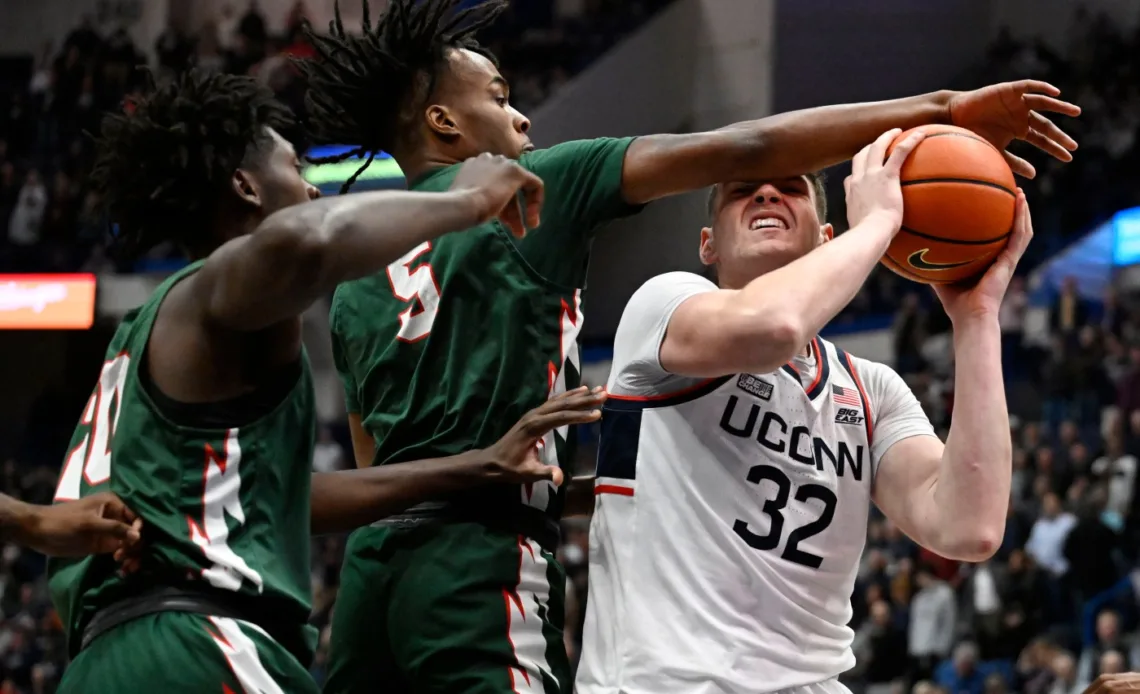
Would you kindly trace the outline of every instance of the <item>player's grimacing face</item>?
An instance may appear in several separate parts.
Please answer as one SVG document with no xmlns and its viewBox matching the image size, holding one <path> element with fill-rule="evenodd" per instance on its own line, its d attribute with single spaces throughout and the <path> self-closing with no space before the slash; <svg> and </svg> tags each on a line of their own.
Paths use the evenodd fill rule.
<svg viewBox="0 0 1140 694">
<path fill-rule="evenodd" d="M 708 263 L 735 264 L 764 259 L 765 270 L 784 265 L 806 254 L 830 237 L 830 226 L 821 226 L 812 185 L 805 176 L 758 182 L 732 182 L 719 185 L 716 194 L 712 231 L 702 236 L 702 258 Z"/>
<path fill-rule="evenodd" d="M 449 68 L 441 86 L 441 99 L 449 110 L 462 139 L 466 156 L 488 153 L 516 159 L 533 146 L 527 133 L 531 122 L 509 103 L 509 85 L 492 62 L 484 56 L 468 50 L 454 50 L 449 56 Z"/>
</svg>

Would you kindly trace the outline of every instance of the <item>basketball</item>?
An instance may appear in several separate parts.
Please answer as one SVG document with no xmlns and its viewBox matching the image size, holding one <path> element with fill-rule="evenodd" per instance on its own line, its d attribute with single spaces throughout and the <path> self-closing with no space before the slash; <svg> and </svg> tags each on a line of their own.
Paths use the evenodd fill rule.
<svg viewBox="0 0 1140 694">
<path fill-rule="evenodd" d="M 900 175 L 904 205 L 902 228 L 890 245 L 881 262 L 896 273 L 915 282 L 930 284 L 952 283 L 969 279 L 983 272 L 1006 246 L 1010 236 L 1015 210 L 1016 186 L 1013 174 L 1000 151 L 981 137 L 966 129 L 945 125 L 928 125 L 901 133 L 890 146 L 887 153 L 916 129 L 927 134 L 903 164 Z"/>
</svg>

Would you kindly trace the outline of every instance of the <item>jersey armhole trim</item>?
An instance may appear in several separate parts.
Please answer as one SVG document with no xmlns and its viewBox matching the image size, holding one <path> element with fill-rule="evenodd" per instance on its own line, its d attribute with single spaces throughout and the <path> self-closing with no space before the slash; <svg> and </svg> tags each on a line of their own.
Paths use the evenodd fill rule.
<svg viewBox="0 0 1140 694">
<path fill-rule="evenodd" d="M 702 380 L 690 386 L 674 392 L 655 395 L 640 396 L 609 394 L 607 401 L 603 409 L 608 409 L 628 411 L 638 411 L 646 409 L 655 409 L 676 406 L 697 399 L 714 391 L 734 376 L 728 375 L 721 377 Z"/>
<path fill-rule="evenodd" d="M 867 394 L 866 390 L 855 368 L 852 360 L 849 354 L 842 350 L 836 348 L 840 357 L 841 363 L 851 377 L 859 392 L 864 407 L 865 415 L 865 424 L 869 446 L 873 445 L 873 414 Z"/>
</svg>

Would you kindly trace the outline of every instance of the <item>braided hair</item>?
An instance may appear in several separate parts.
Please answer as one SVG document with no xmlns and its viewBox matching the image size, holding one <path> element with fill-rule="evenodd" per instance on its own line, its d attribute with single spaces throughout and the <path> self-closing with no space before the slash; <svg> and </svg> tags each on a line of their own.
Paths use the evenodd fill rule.
<svg viewBox="0 0 1140 694">
<path fill-rule="evenodd" d="M 357 143 L 357 148 L 330 157 L 310 159 L 315 163 L 332 163 L 367 155 L 366 161 L 340 189 L 346 192 L 382 149 L 390 152 L 399 140 L 414 129 L 416 119 L 434 89 L 451 50 L 467 49 L 496 62 L 494 56 L 476 41 L 475 34 L 490 24 L 507 8 L 508 0 L 484 0 L 470 7 L 468 0 L 391 0 L 387 11 L 372 24 L 368 0 L 363 0 L 363 30 L 358 36 L 345 31 L 338 2 L 327 35 L 316 34 L 308 25 L 304 31 L 320 57 L 299 62 L 308 82 L 307 107 L 310 128 L 317 143 Z"/>
<path fill-rule="evenodd" d="M 296 124 L 290 111 L 252 78 L 190 70 L 164 86 L 156 87 L 152 73 L 147 72 L 147 95 L 128 103 L 124 112 L 105 116 L 96 145 L 96 161 L 89 179 L 101 202 L 102 212 L 114 225 L 110 248 L 118 258 L 130 259 L 163 241 L 172 241 L 184 248 L 202 246 L 207 228 L 235 170 L 240 167 L 249 152 L 268 137 L 267 127 L 292 135 Z"/>
</svg>

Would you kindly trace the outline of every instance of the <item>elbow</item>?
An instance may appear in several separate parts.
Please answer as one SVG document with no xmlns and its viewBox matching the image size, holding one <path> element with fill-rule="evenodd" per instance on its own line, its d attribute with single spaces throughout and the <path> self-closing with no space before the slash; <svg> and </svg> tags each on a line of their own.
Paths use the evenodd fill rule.
<svg viewBox="0 0 1140 694">
<path fill-rule="evenodd" d="M 334 251 L 333 234 L 330 230 L 329 215 L 323 210 L 303 210 L 309 205 L 299 205 L 276 213 L 281 217 L 275 221 L 270 232 L 265 235 L 263 252 L 279 270 L 280 276 L 289 278 L 290 284 L 295 287 L 321 287 L 334 285 L 336 255 Z"/>
<path fill-rule="evenodd" d="M 724 345 L 723 354 L 739 355 L 741 362 L 736 370 L 754 373 L 768 373 L 793 359 L 804 347 L 810 339 L 798 318 L 780 311 L 764 310 L 756 311 L 738 311 L 730 322 L 733 327 L 720 333 L 726 336 L 728 344 Z"/>
<path fill-rule="evenodd" d="M 945 537 L 931 549 L 948 559 L 972 563 L 980 563 L 988 560 L 994 556 L 1000 547 L 1004 537 L 1004 524 L 987 524 L 976 527 L 963 527 L 959 525 L 952 536 Z"/>
</svg>

